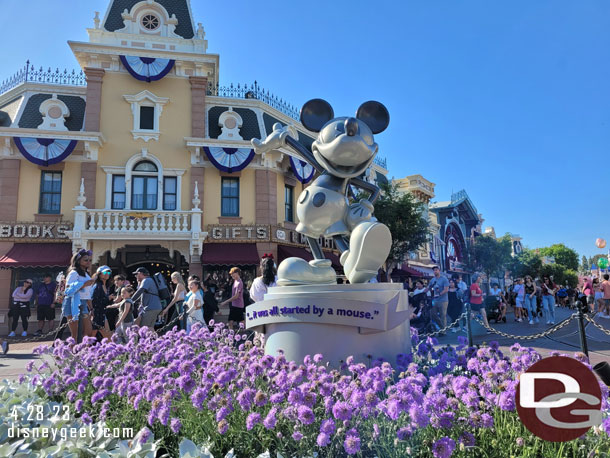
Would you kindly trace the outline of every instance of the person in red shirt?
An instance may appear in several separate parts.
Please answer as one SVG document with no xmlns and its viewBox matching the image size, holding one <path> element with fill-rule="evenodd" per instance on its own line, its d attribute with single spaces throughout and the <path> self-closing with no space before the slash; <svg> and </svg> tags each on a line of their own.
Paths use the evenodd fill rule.
<svg viewBox="0 0 610 458">
<path fill-rule="evenodd" d="M 487 318 L 485 307 L 483 303 L 483 292 L 480 286 L 482 282 L 482 276 L 476 276 L 474 283 L 470 287 L 470 303 L 473 309 L 479 311 L 481 315 L 486 328 L 490 328 Z M 487 333 L 492 333 L 492 331 L 488 329 Z"/>
</svg>

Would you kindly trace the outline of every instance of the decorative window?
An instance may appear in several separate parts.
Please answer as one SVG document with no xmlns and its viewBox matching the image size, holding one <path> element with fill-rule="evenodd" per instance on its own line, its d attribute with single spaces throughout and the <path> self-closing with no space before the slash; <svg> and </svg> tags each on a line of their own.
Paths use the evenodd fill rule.
<svg viewBox="0 0 610 458">
<path fill-rule="evenodd" d="M 147 13 L 142 17 L 141 22 L 142 26 L 147 30 L 149 31 L 153 31 L 159 28 L 161 22 L 160 21 L 159 17 L 153 14 L 149 13 Z"/>
<path fill-rule="evenodd" d="M 163 196 L 163 210 L 175 211 L 177 208 L 177 177 L 164 177 Z"/>
<path fill-rule="evenodd" d="M 140 106 L 140 130 L 154 130 L 154 120 L 155 110 L 154 106 Z"/>
<path fill-rule="evenodd" d="M 68 129 L 65 125 L 66 118 L 70 117 L 70 111 L 64 102 L 58 99 L 56 94 L 54 94 L 51 99 L 46 100 L 41 103 L 39 110 L 43 118 L 43 122 L 36 128 L 43 130 L 68 131 Z"/>
<path fill-rule="evenodd" d="M 293 209 L 294 195 L 294 187 L 286 185 L 285 188 L 285 221 L 290 222 L 294 222 L 294 213 Z"/>
<path fill-rule="evenodd" d="M 222 113 L 219 118 L 218 124 L 222 129 L 222 131 L 218 138 L 224 140 L 243 140 L 243 139 L 239 132 L 243 124 L 242 117 L 237 113 L 232 110 L 231 106 L 229 110 Z"/>
<path fill-rule="evenodd" d="M 158 169 L 156 165 L 149 161 L 141 161 L 133 168 L 132 184 L 131 207 L 134 210 L 156 210 L 158 206 Z"/>
<path fill-rule="evenodd" d="M 40 197 L 39 202 L 39 214 L 60 214 L 61 202 L 62 174 L 61 172 L 49 172 L 43 171 L 41 175 Z"/>
<path fill-rule="evenodd" d="M 239 178 L 234 178 L 222 177 L 221 202 L 221 216 L 226 217 L 235 217 L 239 216 Z"/>
<path fill-rule="evenodd" d="M 147 142 L 152 139 L 158 141 L 160 134 L 160 120 L 163 110 L 164 105 L 170 102 L 168 98 L 157 97 L 157 96 L 148 91 L 143 91 L 136 95 L 125 95 L 124 99 L 131 104 L 133 119 L 133 127 L 132 134 L 135 139 L 142 139 Z"/>
<path fill-rule="evenodd" d="M 114 175 L 112 181 L 112 201 L 111 208 L 121 210 L 125 208 L 126 202 L 126 190 L 125 175 Z"/>
</svg>

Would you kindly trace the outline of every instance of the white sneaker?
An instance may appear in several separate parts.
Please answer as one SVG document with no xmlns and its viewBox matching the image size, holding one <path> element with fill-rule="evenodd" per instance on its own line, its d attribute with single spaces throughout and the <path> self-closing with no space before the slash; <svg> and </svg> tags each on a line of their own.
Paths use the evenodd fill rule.
<svg viewBox="0 0 610 458">
<path fill-rule="evenodd" d="M 553 321 L 551 321 L 547 324 L 553 325 L 556 323 Z"/>
<path fill-rule="evenodd" d="M 600 314 L 600 317 L 605 318 L 610 318 L 610 315 L 608 314 Z"/>
<path fill-rule="evenodd" d="M 534 324 L 534 321 L 533 320 L 529 320 L 529 324 L 532 325 Z"/>
<path fill-rule="evenodd" d="M 9 343 L 7 341 L 3 341 L 1 347 L 2 345 L 2 350 L 3 354 L 6 354 L 8 351 L 9 347 Z"/>
<path fill-rule="evenodd" d="M 15 337 L 16 335 L 14 331 L 13 331 L 7 336 L 10 337 Z"/>
<path fill-rule="evenodd" d="M 458 332 L 458 329 L 456 328 L 452 328 L 452 333 L 454 333 Z"/>
<path fill-rule="evenodd" d="M 27 332 L 25 331 L 23 331 L 21 335 L 22 337 L 26 337 L 27 336 Z"/>
</svg>

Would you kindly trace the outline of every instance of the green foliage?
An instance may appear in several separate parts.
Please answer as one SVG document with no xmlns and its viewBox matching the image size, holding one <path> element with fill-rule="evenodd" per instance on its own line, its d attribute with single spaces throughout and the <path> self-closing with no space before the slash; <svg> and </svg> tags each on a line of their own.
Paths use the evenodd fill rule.
<svg viewBox="0 0 610 458">
<path fill-rule="evenodd" d="M 553 257 L 555 259 L 555 263 L 572 270 L 577 271 L 579 266 L 578 256 L 577 252 L 567 247 L 563 244 L 555 244 L 549 247 L 540 248 L 540 252 L 541 256 Z"/>
<path fill-rule="evenodd" d="M 382 186 L 382 195 L 375 204 L 375 217 L 389 228 L 393 239 L 391 251 L 387 262 L 400 262 L 408 253 L 416 250 L 428 241 L 429 233 L 429 223 L 424 214 L 423 204 L 419 202 L 409 193 L 400 194 L 396 185 L 388 184 Z"/>
<path fill-rule="evenodd" d="M 520 278 L 528 275 L 533 278 L 537 277 L 542 266 L 542 261 L 539 255 L 533 250 L 525 248 L 518 256 L 512 257 L 507 266 L 513 277 Z"/>
<path fill-rule="evenodd" d="M 583 255 L 582 258 L 581 265 L 580 267 L 582 272 L 589 271 L 591 266 L 590 265 L 589 261 L 585 255 Z"/>
<path fill-rule="evenodd" d="M 570 286 L 575 287 L 578 285 L 578 275 L 576 271 L 570 269 L 566 269 L 564 266 L 557 264 L 546 264 L 541 267 L 539 274 L 540 277 L 545 276 L 552 276 L 554 283 L 561 285 L 565 285 L 567 281 Z"/>
<path fill-rule="evenodd" d="M 483 271 L 487 275 L 488 279 L 493 275 L 503 275 L 503 269 L 509 265 L 511 258 L 511 245 L 510 238 L 505 236 L 498 240 L 490 236 L 481 236 L 476 238 L 471 250 L 471 262 L 477 268 Z"/>
</svg>

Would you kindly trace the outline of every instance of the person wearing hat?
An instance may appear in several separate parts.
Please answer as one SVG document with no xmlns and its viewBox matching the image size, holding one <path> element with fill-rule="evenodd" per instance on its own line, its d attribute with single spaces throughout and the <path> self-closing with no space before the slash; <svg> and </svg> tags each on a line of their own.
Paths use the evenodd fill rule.
<svg viewBox="0 0 610 458">
<path fill-rule="evenodd" d="M 134 273 L 138 282 L 138 287 L 132 298 L 133 303 L 141 299 L 140 309 L 136 320 L 136 324 L 141 327 L 145 326 L 154 330 L 154 325 L 159 314 L 162 310 L 162 305 L 159 296 L 159 292 L 155 281 L 151 278 L 148 270 L 143 267 L 139 267 Z"/>
<path fill-rule="evenodd" d="M 95 284 L 92 289 L 91 296 L 93 317 L 92 320 L 92 337 L 97 337 L 98 333 L 103 337 L 110 337 L 110 331 L 106 321 L 106 308 L 112 304 L 112 299 L 110 295 L 111 280 L 112 271 L 110 267 L 104 265 L 98 268 L 96 272 L 97 276 Z"/>
</svg>

